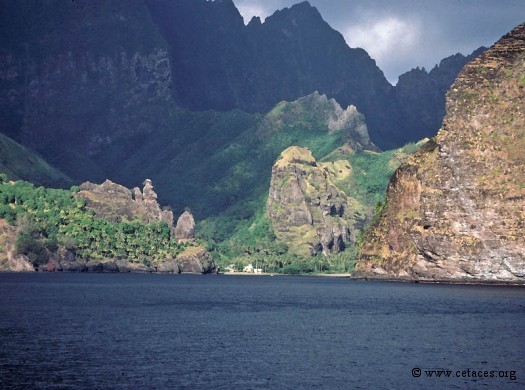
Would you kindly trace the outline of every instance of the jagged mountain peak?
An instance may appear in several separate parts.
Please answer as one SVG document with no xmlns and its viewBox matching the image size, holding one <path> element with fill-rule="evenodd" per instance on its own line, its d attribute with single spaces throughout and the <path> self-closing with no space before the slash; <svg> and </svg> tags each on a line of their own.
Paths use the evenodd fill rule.
<svg viewBox="0 0 525 390">
<path fill-rule="evenodd" d="M 367 126 L 364 115 L 359 112 L 355 106 L 349 105 L 345 110 L 334 98 L 330 99 L 324 94 L 315 91 L 315 92 L 291 102 L 284 101 L 278 104 L 265 118 L 262 122 L 263 127 L 272 129 L 278 128 L 284 124 L 298 123 L 309 119 L 313 122 L 321 124 L 327 128 L 329 134 L 337 132 L 344 134 L 345 139 L 355 148 L 360 150 L 364 149 L 377 150 L 376 146 L 371 142 L 369 135 Z"/>
<path fill-rule="evenodd" d="M 290 7 L 286 7 L 280 10 L 275 11 L 275 13 L 268 18 L 269 20 L 273 20 L 281 18 L 284 19 L 288 19 L 296 17 L 307 18 L 316 18 L 320 20 L 324 20 L 323 19 L 317 8 L 313 6 L 307 1 L 305 1 L 295 4 Z"/>
<path fill-rule="evenodd" d="M 468 55 L 458 53 L 444 59 L 430 71 L 417 67 L 401 75 L 394 91 L 399 108 L 400 120 L 404 125 L 404 134 L 402 135 L 404 142 L 412 141 L 416 139 L 433 136 L 439 128 L 445 112 L 445 94 L 458 74 L 466 63 L 481 54 L 487 48 L 481 47 Z"/>
</svg>

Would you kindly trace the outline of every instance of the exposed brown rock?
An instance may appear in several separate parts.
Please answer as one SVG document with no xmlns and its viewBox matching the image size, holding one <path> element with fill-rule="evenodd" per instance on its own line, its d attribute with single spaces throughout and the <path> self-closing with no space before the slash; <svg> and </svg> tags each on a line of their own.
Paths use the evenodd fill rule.
<svg viewBox="0 0 525 390">
<path fill-rule="evenodd" d="M 195 237 L 195 221 L 193 215 L 189 211 L 185 211 L 179 218 L 175 227 L 174 236 L 177 240 L 182 241 L 193 241 Z"/>
<path fill-rule="evenodd" d="M 497 42 L 494 46 L 463 69 L 447 95 L 447 112 L 442 128 L 432 141 L 395 172 L 387 192 L 388 204 L 379 222 L 369 233 L 361 250 L 356 270 L 360 275 L 398 277 L 429 280 L 492 280 L 515 281 L 525 279 L 525 117 L 525 25 L 520 25 Z"/>
<path fill-rule="evenodd" d="M 171 211 L 162 211 L 157 201 L 157 195 L 154 190 L 151 180 L 146 179 L 144 183 L 144 189 L 142 193 L 137 187 L 132 191 L 125 187 L 108 180 L 99 185 L 88 182 L 79 185 L 80 191 L 75 195 L 86 200 L 86 206 L 94 211 L 97 217 L 104 218 L 115 222 L 139 220 L 143 223 L 149 223 L 159 221 L 165 221 L 171 229 L 173 225 L 173 215 Z"/>
<path fill-rule="evenodd" d="M 153 187 L 152 182 L 149 178 L 144 181 L 143 196 L 143 200 L 146 202 L 156 203 L 157 201 L 157 197 L 158 197 Z"/>
<path fill-rule="evenodd" d="M 15 244 L 17 236 L 16 228 L 9 225 L 7 221 L 3 219 L 0 219 L 0 271 L 21 272 L 31 272 L 35 271 L 33 266 L 28 257 L 22 254 L 17 254 L 15 248 Z"/>
<path fill-rule="evenodd" d="M 34 272 L 35 270 L 33 266 L 28 257 L 22 254 L 15 254 L 17 255 L 12 255 L 7 258 L 7 261 L 3 261 L 0 267 L 0 271 L 19 272 Z"/>
<path fill-rule="evenodd" d="M 179 271 L 179 273 L 200 273 L 207 274 L 216 272 L 215 264 L 210 254 L 203 247 L 197 247 L 191 246 L 186 248 L 184 252 L 177 256 L 176 261 Z"/>
</svg>

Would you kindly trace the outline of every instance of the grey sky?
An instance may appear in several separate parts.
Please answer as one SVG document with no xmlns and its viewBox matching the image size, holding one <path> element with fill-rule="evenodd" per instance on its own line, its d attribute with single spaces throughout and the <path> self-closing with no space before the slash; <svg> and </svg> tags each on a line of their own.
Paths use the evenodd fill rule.
<svg viewBox="0 0 525 390">
<path fill-rule="evenodd" d="M 525 0 L 309 0 L 310 4 L 316 7 L 327 22 L 344 36 L 349 47 L 362 47 L 373 57 L 391 83 L 396 83 L 399 75 L 417 66 L 424 67 L 429 70 L 442 59 L 456 53 L 469 54 L 480 46 L 490 46 L 503 35 L 519 24 L 525 21 Z M 278 10 L 300 2 L 302 0 L 233 0 L 247 23 L 254 15 L 263 19 Z"/>
</svg>

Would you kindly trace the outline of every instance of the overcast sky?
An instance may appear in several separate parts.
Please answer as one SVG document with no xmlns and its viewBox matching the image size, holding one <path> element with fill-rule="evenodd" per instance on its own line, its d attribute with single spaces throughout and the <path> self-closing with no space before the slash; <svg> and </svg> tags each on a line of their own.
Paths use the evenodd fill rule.
<svg viewBox="0 0 525 390">
<path fill-rule="evenodd" d="M 503 35 L 519 24 L 525 21 L 525 0 L 309 0 L 310 4 L 318 9 L 325 21 L 342 34 L 350 47 L 363 47 L 383 71 L 390 82 L 396 84 L 399 75 L 417 66 L 424 67 L 429 71 L 442 59 L 456 53 L 469 54 L 480 46 L 490 46 Z M 233 0 L 247 24 L 252 16 L 260 16 L 262 20 L 277 10 L 297 3 L 302 0 Z"/>
</svg>

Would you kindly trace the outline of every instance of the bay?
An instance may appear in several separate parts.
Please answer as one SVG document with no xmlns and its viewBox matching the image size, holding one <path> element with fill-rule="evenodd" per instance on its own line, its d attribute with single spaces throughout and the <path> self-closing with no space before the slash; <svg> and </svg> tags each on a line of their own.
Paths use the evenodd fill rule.
<svg viewBox="0 0 525 390">
<path fill-rule="evenodd" d="M 33 274 L 0 274 L 0 382 L 2 388 L 83 389 L 99 388 L 124 389 L 161 389 L 170 388 L 201 389 L 325 389 L 458 388 L 522 388 L 525 383 L 525 339 L 523 335 L 525 320 L 525 288 L 509 286 L 439 285 L 362 281 L 324 277 L 126 274 L 37 273 Z M 430 371 L 451 371 L 450 377 L 428 377 Z"/>
</svg>

